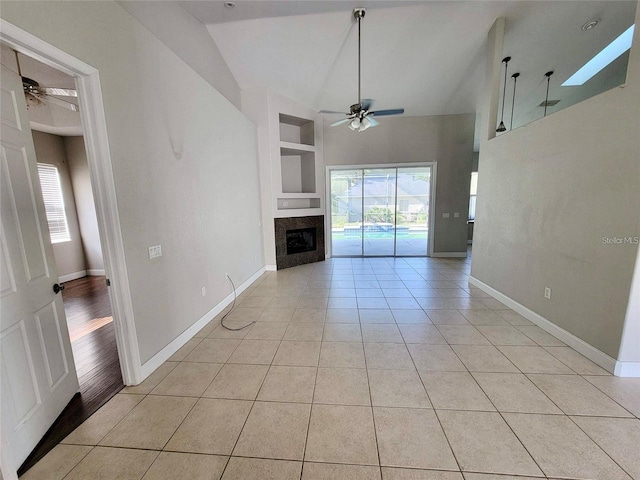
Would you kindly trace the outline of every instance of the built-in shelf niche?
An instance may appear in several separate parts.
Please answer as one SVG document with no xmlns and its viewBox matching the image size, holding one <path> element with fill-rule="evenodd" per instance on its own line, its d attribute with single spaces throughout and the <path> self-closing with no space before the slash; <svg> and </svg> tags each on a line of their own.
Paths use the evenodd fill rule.
<svg viewBox="0 0 640 480">
<path fill-rule="evenodd" d="M 295 155 L 286 155 L 281 151 L 281 163 L 282 193 L 316 193 L 315 162 L 315 154 L 311 152 Z"/>
<path fill-rule="evenodd" d="M 277 206 L 278 210 L 286 210 L 309 209 L 317 209 L 321 206 L 320 202 L 320 198 L 277 198 Z"/>
<path fill-rule="evenodd" d="M 279 117 L 280 125 L 280 166 L 282 186 L 282 193 L 316 193 L 316 168 L 314 138 L 314 122 L 310 120 L 280 113 Z M 305 207 L 285 207 L 288 208 L 317 208 L 304 206 Z"/>
<path fill-rule="evenodd" d="M 314 122 L 311 120 L 297 117 L 280 113 L 279 115 L 280 135 L 280 140 L 283 142 L 313 146 L 315 141 L 314 130 Z"/>
</svg>

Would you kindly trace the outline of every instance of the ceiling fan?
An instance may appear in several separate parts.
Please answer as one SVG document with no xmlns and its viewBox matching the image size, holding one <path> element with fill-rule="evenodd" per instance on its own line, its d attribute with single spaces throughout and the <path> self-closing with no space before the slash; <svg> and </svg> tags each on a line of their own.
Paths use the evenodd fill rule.
<svg viewBox="0 0 640 480">
<path fill-rule="evenodd" d="M 348 117 L 331 124 L 332 127 L 348 123 L 348 126 L 351 130 L 361 132 L 371 127 L 379 125 L 379 122 L 374 117 L 395 115 L 404 113 L 404 108 L 392 109 L 373 111 L 371 109 L 374 100 L 361 98 L 361 21 L 365 15 L 365 8 L 357 8 L 352 12 L 358 23 L 358 103 L 351 105 L 348 113 L 332 111 L 322 110 L 318 113 L 335 114 L 344 114 Z"/>
<path fill-rule="evenodd" d="M 47 104 L 47 103 L 59 106 L 75 112 L 79 111 L 78 105 L 58 98 L 56 96 L 71 97 L 77 97 L 77 91 L 73 89 L 40 86 L 38 82 L 22 75 L 18 52 L 14 50 L 16 58 L 18 73 L 21 77 L 25 96 L 27 100 L 27 109 L 32 105 Z"/>
</svg>

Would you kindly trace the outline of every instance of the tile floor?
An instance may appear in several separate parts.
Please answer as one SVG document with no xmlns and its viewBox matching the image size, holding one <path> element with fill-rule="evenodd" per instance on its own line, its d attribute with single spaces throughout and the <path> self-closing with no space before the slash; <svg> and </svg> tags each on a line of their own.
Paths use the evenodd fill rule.
<svg viewBox="0 0 640 480">
<path fill-rule="evenodd" d="M 613 376 L 500 303 L 468 285 L 469 260 L 371 258 L 367 259 L 337 259 L 266 274 L 242 295 L 227 321 L 235 327 L 255 320 L 254 326 L 236 333 L 224 329 L 216 318 L 140 385 L 123 390 L 24 475 L 23 479 L 213 479 L 494 480 L 535 478 L 616 480 L 640 477 L 640 379 L 620 379 Z"/>
</svg>

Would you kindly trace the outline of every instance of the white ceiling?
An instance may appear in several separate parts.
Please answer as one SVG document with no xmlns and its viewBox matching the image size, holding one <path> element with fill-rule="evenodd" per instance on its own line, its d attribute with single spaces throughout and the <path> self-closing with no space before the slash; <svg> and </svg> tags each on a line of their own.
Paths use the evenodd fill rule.
<svg viewBox="0 0 640 480">
<path fill-rule="evenodd" d="M 53 104 L 29 104 L 28 113 L 31 129 L 61 136 L 79 136 L 83 135 L 80 114 Z M 18 54 L 22 75 L 38 82 L 42 86 L 75 89 L 75 79 L 68 75 L 23 54 Z M 17 66 L 14 51 L 2 43 L 2 63 L 17 72 Z M 78 104 L 77 99 L 73 97 L 57 97 L 63 100 L 73 103 Z"/>
<path fill-rule="evenodd" d="M 568 95 L 559 85 L 634 21 L 636 1 L 431 1 L 409 2 L 375 1 L 362 2 L 342 1 L 238 1 L 234 9 L 226 9 L 220 1 L 182 1 L 178 3 L 206 25 L 241 88 L 266 87 L 317 110 L 344 110 L 357 101 L 357 28 L 351 12 L 355 6 L 367 6 L 366 16 L 362 22 L 362 51 L 363 97 L 376 99 L 376 109 L 404 107 L 407 115 L 430 115 L 472 113 L 478 110 L 484 79 L 486 37 L 495 19 L 502 16 L 506 18 L 505 54 L 513 57 L 509 73 L 521 71 L 518 88 L 528 103 L 518 108 L 533 118 L 541 113 L 536 107 L 544 98 L 544 72 L 555 70 L 550 98 L 561 98 Z M 600 23 L 593 31 L 583 32 L 580 27 L 591 18 L 598 18 Z"/>
</svg>

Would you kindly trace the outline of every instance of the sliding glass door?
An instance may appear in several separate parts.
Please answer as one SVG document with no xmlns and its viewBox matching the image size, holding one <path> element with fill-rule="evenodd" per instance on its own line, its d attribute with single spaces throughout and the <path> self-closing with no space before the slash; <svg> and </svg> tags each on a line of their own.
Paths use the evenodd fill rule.
<svg viewBox="0 0 640 480">
<path fill-rule="evenodd" d="M 332 256 L 362 256 L 363 252 L 362 241 L 362 198 L 363 170 L 341 170 L 331 171 L 330 183 L 331 195 Z"/>
<path fill-rule="evenodd" d="M 421 166 L 419 167 L 394 167 L 339 170 L 330 170 L 331 224 L 332 256 L 426 256 L 428 252 L 429 217 L 432 177 L 432 166 Z"/>
</svg>

